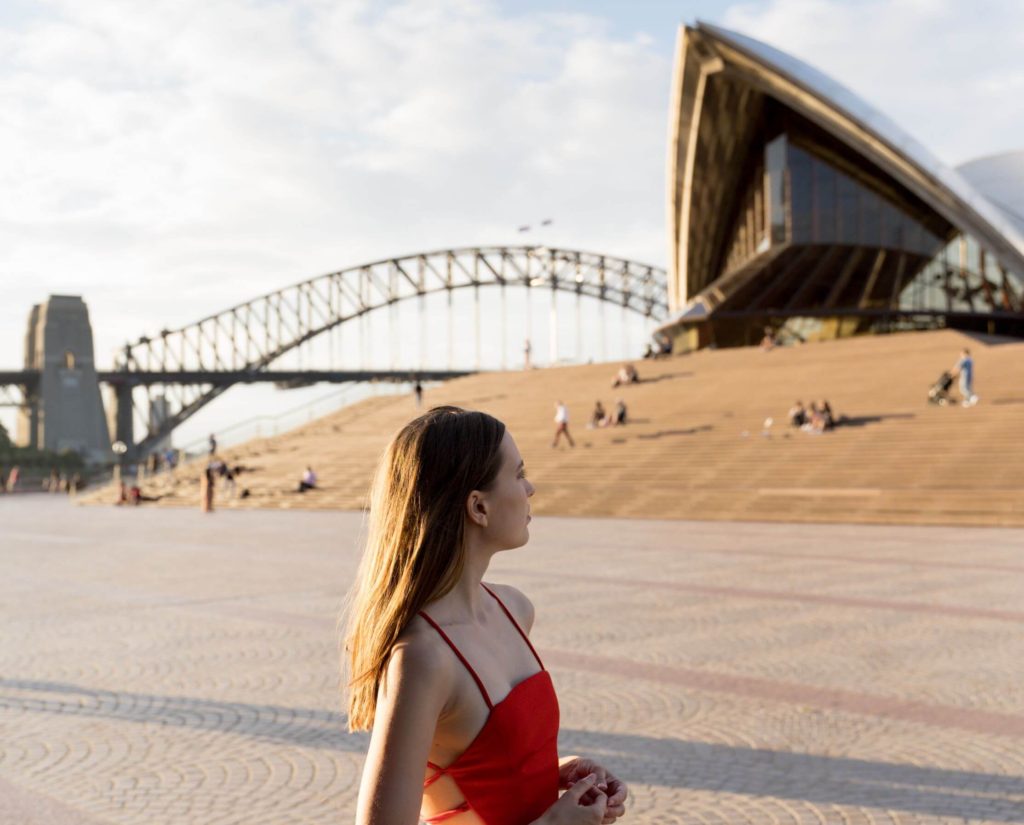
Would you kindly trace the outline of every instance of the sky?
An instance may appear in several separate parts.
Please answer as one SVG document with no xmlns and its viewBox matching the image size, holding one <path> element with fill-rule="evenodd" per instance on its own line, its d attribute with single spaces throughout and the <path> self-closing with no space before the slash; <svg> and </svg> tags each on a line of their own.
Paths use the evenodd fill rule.
<svg viewBox="0 0 1024 825">
<path fill-rule="evenodd" d="M 701 19 L 748 34 L 809 62 L 864 97 L 950 165 L 1024 144 L 1024 3 L 990 0 L 745 0 L 734 2 L 415 0 L 154 0 L 142 4 L 128 0 L 0 0 L 0 370 L 20 366 L 26 318 L 32 304 L 53 293 L 82 295 L 90 306 L 98 365 L 107 367 L 118 344 L 165 327 L 176 327 L 292 282 L 377 258 L 455 246 L 524 242 L 516 227 L 552 218 L 542 242 L 664 265 L 667 249 L 664 208 L 666 120 L 677 25 Z M 266 397 L 267 410 L 294 405 L 295 395 L 277 401 Z"/>
</svg>

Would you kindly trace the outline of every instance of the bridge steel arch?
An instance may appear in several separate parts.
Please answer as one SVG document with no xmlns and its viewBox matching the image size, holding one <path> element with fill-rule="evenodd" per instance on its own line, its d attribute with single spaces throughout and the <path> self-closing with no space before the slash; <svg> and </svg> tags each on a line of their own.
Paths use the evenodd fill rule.
<svg viewBox="0 0 1024 825">
<path fill-rule="evenodd" d="M 590 252 L 532 246 L 499 246 L 450 249 L 389 258 L 324 274 L 249 300 L 176 330 L 165 329 L 124 345 L 114 369 L 122 379 L 116 384 L 118 437 L 143 455 L 185 420 L 228 389 L 226 384 L 165 385 L 163 415 L 138 444 L 133 445 L 132 390 L 145 382 L 131 378 L 133 373 L 174 372 L 261 372 L 287 352 L 345 322 L 399 301 L 436 292 L 498 285 L 537 288 L 574 293 L 613 303 L 659 322 L 668 314 L 667 274 L 665 269 Z"/>
</svg>

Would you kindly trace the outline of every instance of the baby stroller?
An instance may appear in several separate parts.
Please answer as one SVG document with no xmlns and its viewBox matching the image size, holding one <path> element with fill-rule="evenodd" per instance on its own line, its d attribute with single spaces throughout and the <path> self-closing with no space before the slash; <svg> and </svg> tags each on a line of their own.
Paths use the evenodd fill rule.
<svg viewBox="0 0 1024 825">
<path fill-rule="evenodd" d="M 950 372 L 944 371 L 939 378 L 928 391 L 928 399 L 929 403 L 939 405 L 945 405 L 950 402 L 949 391 L 953 383 L 953 377 Z"/>
</svg>

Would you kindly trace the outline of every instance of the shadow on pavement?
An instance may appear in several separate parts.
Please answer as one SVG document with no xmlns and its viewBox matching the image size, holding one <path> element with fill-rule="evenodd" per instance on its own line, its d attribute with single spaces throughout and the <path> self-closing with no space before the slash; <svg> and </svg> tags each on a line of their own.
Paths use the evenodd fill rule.
<svg viewBox="0 0 1024 825">
<path fill-rule="evenodd" d="M 301 746 L 356 752 L 366 750 L 368 734 L 347 734 L 345 715 L 336 710 L 300 708 L 203 699 L 199 698 L 101 690 L 64 683 L 0 678 L 0 708 L 31 712 L 110 719 L 117 721 L 214 731 Z"/>
<path fill-rule="evenodd" d="M 1024 824 L 1024 776 L 1011 776 L 915 766 L 896 762 L 892 763 L 697 742 L 676 739 L 564 729 L 560 733 L 560 752 L 592 756 L 627 782 L 654 784 L 678 788 L 805 801 L 809 803 L 872 807 L 932 816 Z"/>
<path fill-rule="evenodd" d="M 1024 776 L 1011 776 L 761 749 L 628 734 L 562 729 L 559 739 L 561 752 L 585 754 L 602 762 L 627 783 L 654 784 L 677 788 L 806 801 L 810 803 L 873 807 L 933 816 L 1024 824 Z M 335 711 L 95 689 L 66 683 L 0 678 L 0 708 L 29 712 L 111 719 L 117 721 L 216 731 L 297 746 L 349 752 L 363 752 L 368 744 L 368 734 L 347 734 L 344 714 Z"/>
</svg>

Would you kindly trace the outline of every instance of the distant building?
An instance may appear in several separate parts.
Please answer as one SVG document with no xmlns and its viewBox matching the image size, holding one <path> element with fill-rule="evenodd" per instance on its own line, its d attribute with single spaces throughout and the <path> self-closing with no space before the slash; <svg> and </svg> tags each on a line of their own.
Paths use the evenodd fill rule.
<svg viewBox="0 0 1024 825">
<path fill-rule="evenodd" d="M 675 64 L 669 140 L 668 197 L 670 320 L 659 329 L 674 338 L 677 350 L 757 343 L 768 326 L 809 340 L 910 328 L 952 327 L 1024 337 L 1024 153 L 983 159 L 952 171 L 883 115 L 814 68 L 751 38 L 702 23 L 680 29 Z"/>
</svg>

